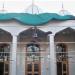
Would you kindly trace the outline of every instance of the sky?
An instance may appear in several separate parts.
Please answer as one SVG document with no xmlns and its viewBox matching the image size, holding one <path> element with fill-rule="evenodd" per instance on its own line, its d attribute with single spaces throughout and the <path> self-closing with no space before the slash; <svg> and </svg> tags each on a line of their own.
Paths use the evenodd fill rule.
<svg viewBox="0 0 75 75">
<path fill-rule="evenodd" d="M 62 1 L 63 3 L 64 9 L 68 11 L 70 13 L 74 15 L 75 15 L 75 0 L 34 0 L 34 4 L 38 7 L 41 12 L 49 13 L 47 12 L 52 13 L 59 13 L 59 12 L 62 8 Z M 13 12 L 11 13 L 16 12 L 20 12 L 18 13 L 23 12 L 24 12 L 28 11 L 30 7 L 28 7 L 32 4 L 32 0 L 0 0 L 0 10 L 2 10 L 3 2 L 4 4 L 4 10 L 7 10 L 4 12 Z"/>
</svg>

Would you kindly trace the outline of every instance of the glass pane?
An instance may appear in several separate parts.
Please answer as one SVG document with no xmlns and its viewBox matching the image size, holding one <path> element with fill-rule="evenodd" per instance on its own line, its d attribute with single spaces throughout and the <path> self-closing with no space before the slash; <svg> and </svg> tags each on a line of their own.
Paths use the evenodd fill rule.
<svg viewBox="0 0 75 75">
<path fill-rule="evenodd" d="M 28 64 L 27 71 L 32 71 L 32 64 Z"/>
<path fill-rule="evenodd" d="M 57 60 L 62 61 L 63 61 L 67 59 L 66 46 L 63 44 L 59 44 L 59 46 L 58 44 L 56 48 L 57 56 Z"/>
<path fill-rule="evenodd" d="M 31 57 L 27 57 L 27 61 L 33 61 Z"/>
<path fill-rule="evenodd" d="M 34 64 L 34 71 L 39 71 L 39 65 L 38 64 Z"/>
</svg>

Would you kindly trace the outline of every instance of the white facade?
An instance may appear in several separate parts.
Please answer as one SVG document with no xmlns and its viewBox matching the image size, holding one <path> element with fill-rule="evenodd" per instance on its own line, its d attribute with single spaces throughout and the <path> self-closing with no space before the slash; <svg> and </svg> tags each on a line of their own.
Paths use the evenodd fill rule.
<svg viewBox="0 0 75 75">
<path fill-rule="evenodd" d="M 69 32 L 73 30 L 73 32 L 74 32 L 75 30 L 75 20 L 68 20 L 66 21 L 52 21 L 42 26 L 37 26 L 37 30 L 38 29 L 44 32 L 49 32 L 49 31 L 53 33 L 48 35 L 47 34 L 47 39 L 49 40 L 45 41 L 43 38 L 41 43 L 43 42 L 47 42 L 49 43 L 45 45 L 41 45 L 41 49 L 46 49 L 44 50 L 48 52 L 47 53 L 50 53 L 50 56 L 48 62 L 46 62 L 46 59 L 45 58 L 41 59 L 41 75 L 57 75 L 57 71 L 56 56 L 56 45 L 59 43 L 65 43 L 67 45 L 67 49 L 69 57 L 68 61 L 69 67 L 69 75 L 74 75 L 75 65 L 75 55 L 74 57 L 75 53 L 75 37 L 74 33 L 73 33 L 71 32 Z M 5 38 L 1 38 L 0 42 L 2 43 L 7 42 L 5 43 L 10 43 L 11 48 L 10 49 L 10 54 L 11 52 L 10 59 L 10 64 L 9 62 L 10 66 L 9 75 L 25 75 L 25 55 L 24 53 L 26 48 L 25 43 L 30 42 L 30 37 L 31 39 L 30 35 L 28 38 L 24 36 L 24 38 L 22 35 L 23 39 L 23 40 L 20 39 L 19 36 L 20 38 L 20 33 L 24 32 L 29 29 L 33 27 L 33 26 L 24 25 L 24 24 L 17 22 L 19 21 L 12 20 L 10 21 L 0 21 L 0 27 L 1 31 L 5 31 L 7 33 L 9 33 L 11 37 L 7 37 L 7 40 L 6 37 L 5 33 L 3 33 L 5 34 L 1 36 Z M 46 69 L 45 63 L 47 63 L 48 69 L 48 72 Z M 71 34 L 73 36 L 69 36 L 64 34 Z M 45 55 L 48 56 L 47 54 Z M 68 33 L 67 31 L 68 29 Z M 62 35 L 66 35 L 64 36 Z M 42 62 L 43 61 L 45 62 Z"/>
</svg>

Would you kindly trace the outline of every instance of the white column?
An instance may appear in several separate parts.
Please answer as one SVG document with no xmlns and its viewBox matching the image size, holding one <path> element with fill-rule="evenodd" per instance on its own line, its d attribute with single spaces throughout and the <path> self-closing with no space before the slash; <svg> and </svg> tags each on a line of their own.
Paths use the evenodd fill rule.
<svg viewBox="0 0 75 75">
<path fill-rule="evenodd" d="M 16 58 L 17 46 L 17 36 L 15 35 L 13 35 L 11 48 L 10 61 L 10 75 L 16 75 Z"/>
<path fill-rule="evenodd" d="M 56 62 L 56 55 L 55 50 L 54 39 L 54 35 L 53 34 L 49 34 L 49 41 L 50 53 L 50 75 L 57 75 Z"/>
</svg>

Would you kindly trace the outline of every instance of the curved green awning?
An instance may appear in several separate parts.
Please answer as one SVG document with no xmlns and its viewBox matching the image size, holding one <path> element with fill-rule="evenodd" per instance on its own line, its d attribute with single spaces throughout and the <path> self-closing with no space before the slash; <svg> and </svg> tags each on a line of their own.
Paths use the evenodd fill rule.
<svg viewBox="0 0 75 75">
<path fill-rule="evenodd" d="M 14 19 L 26 25 L 27 25 L 31 26 L 29 25 L 33 26 L 37 26 L 44 25 L 46 23 L 47 23 L 52 20 L 62 20 L 60 21 L 65 20 L 75 20 L 75 16 L 71 15 L 61 16 L 55 13 L 47 13 L 35 14 L 21 13 L 0 13 L 0 21 L 4 21 L 7 20 L 5 21 L 9 20 L 13 20 Z"/>
</svg>

